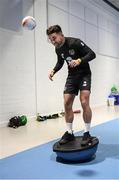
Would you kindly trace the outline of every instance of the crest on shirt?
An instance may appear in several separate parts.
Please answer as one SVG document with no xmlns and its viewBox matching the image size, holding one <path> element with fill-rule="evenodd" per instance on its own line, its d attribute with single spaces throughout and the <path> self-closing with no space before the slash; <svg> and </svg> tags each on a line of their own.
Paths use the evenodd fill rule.
<svg viewBox="0 0 119 180">
<path fill-rule="evenodd" d="M 66 61 L 71 61 L 72 59 L 72 57 L 68 57 L 67 56 Z"/>
<path fill-rule="evenodd" d="M 61 56 L 64 60 L 64 53 L 61 53 Z"/>
<path fill-rule="evenodd" d="M 74 55 L 75 53 L 74 49 L 70 49 L 69 52 L 70 55 Z"/>
</svg>

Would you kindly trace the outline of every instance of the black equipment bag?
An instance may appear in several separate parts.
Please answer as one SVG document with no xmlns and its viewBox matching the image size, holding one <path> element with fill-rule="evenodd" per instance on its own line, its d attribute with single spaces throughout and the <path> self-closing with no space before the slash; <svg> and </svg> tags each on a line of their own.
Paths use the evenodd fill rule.
<svg viewBox="0 0 119 180">
<path fill-rule="evenodd" d="M 13 117 L 9 120 L 8 127 L 19 128 L 17 127 L 21 126 L 21 120 L 19 116 L 15 116 Z"/>
</svg>

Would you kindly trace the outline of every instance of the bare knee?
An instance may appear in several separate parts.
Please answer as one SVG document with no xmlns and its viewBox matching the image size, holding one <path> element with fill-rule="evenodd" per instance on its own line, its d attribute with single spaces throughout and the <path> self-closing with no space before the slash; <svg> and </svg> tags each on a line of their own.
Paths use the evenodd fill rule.
<svg viewBox="0 0 119 180">
<path fill-rule="evenodd" d="M 87 98 L 82 98 L 81 100 L 81 104 L 84 111 L 86 111 L 89 107 L 90 109 L 89 105 L 89 102 Z"/>
<path fill-rule="evenodd" d="M 65 111 L 70 111 L 72 108 L 72 103 L 68 100 L 64 102 L 64 105 Z"/>
<path fill-rule="evenodd" d="M 65 94 L 64 97 L 64 104 L 65 112 L 68 112 L 72 110 L 73 100 L 74 102 L 75 95 Z"/>
<path fill-rule="evenodd" d="M 85 108 L 87 106 L 87 102 L 86 99 L 82 99 L 81 102 L 82 107 Z"/>
<path fill-rule="evenodd" d="M 80 100 L 83 110 L 85 111 L 90 108 L 89 105 L 90 91 L 81 91 L 80 96 Z"/>
</svg>

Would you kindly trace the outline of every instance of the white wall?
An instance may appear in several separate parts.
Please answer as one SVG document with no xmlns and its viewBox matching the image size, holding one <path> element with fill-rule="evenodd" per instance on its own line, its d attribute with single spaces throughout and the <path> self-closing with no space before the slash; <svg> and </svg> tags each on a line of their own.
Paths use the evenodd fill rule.
<svg viewBox="0 0 119 180">
<path fill-rule="evenodd" d="M 118 21 L 119 17 L 117 13 L 110 8 L 104 4 L 96 3 L 99 1 L 85 0 L 84 1 L 78 0 L 48 0 L 48 12 L 44 7 L 44 10 L 41 7 L 41 12 L 38 11 L 44 2 L 41 0 L 42 4 L 38 4 L 39 1 L 36 1 L 36 9 L 37 17 L 40 16 L 40 19 L 44 25 L 44 29 L 51 25 L 58 24 L 62 27 L 65 36 L 71 36 L 78 37 L 85 41 L 96 53 L 98 57 L 94 61 L 90 62 L 91 67 L 93 76 L 92 77 L 92 86 L 91 105 L 94 106 L 104 105 L 106 103 L 106 99 L 109 93 L 110 93 L 110 89 L 113 84 L 118 84 L 118 78 L 119 80 L 118 71 L 119 62 L 118 60 L 119 56 L 118 52 L 119 42 L 117 37 L 119 37 L 118 30 Z M 50 112 L 61 111 L 63 107 L 62 91 L 63 91 L 66 75 L 67 77 L 67 68 L 66 66 L 59 72 L 58 72 L 54 78 L 54 82 L 49 82 L 47 78 L 42 77 L 46 83 L 45 88 L 41 85 L 42 81 L 39 77 L 36 79 L 39 79 L 38 84 L 38 96 L 39 98 L 37 108 L 38 112 Z M 47 70 L 49 70 L 53 68 L 56 62 L 56 57 L 53 46 L 46 42 L 45 47 L 41 46 L 40 48 L 40 41 L 44 40 L 45 32 L 43 36 L 40 36 L 40 30 L 37 30 L 37 34 L 39 32 L 39 48 L 37 44 L 36 46 L 40 49 L 36 51 L 47 52 L 47 57 L 43 55 L 41 59 L 44 57 L 45 62 L 48 60 L 47 68 L 41 69 L 42 70 L 38 69 L 37 74 L 44 71 L 46 72 L 43 74 L 47 74 Z M 78 98 L 76 98 L 74 108 L 79 108 L 79 103 Z M 48 16 L 47 22 L 43 17 L 39 14 L 45 12 L 46 17 Z M 40 52 L 39 54 L 39 58 L 36 59 L 40 69 L 41 63 L 40 60 Z M 42 96 L 44 91 L 45 95 L 43 100 Z M 47 110 L 46 107 L 46 102 L 47 104 Z"/>
<path fill-rule="evenodd" d="M 7 29 L 3 29 L 1 24 L 0 29 L 0 124 L 1 124 L 7 121 L 12 116 L 25 114 L 29 116 L 33 116 L 36 112 L 35 85 L 35 81 L 34 76 L 35 78 L 34 57 L 34 32 L 28 32 L 23 30 L 21 26 L 21 21 L 24 16 L 29 15 L 33 15 L 33 4 L 32 0 L 24 0 L 26 1 L 21 1 L 22 5 L 22 8 L 21 17 L 19 17 L 19 25 L 16 30 L 16 31 L 11 30 L 8 23 Z M 5 20 L 9 21 L 9 17 L 4 17 L 2 13 L 3 12 L 0 12 L 0 17 L 1 15 L 3 19 L 3 23 Z M 16 16 L 18 11 L 17 5 L 13 8 L 14 12 L 14 16 Z M 9 6 L 7 8 L 3 7 L 7 14 L 7 11 L 10 11 Z M 0 7 L 4 6 L 4 1 L 0 1 Z M 17 1 L 13 0 L 11 0 L 15 3 Z M 14 20 L 15 28 L 16 26 L 15 22 Z M 5 12 L 4 13 L 5 16 Z"/>
<path fill-rule="evenodd" d="M 91 105 L 94 106 L 104 105 L 112 85 L 115 84 L 119 85 L 119 77 L 118 73 L 119 61 L 119 26 L 118 22 L 119 18 L 118 14 L 101 1 L 93 0 L 47 0 L 26 0 L 22 2 L 22 18 L 27 15 L 31 15 L 36 18 L 37 24 L 35 31 L 25 31 L 20 25 L 17 31 L 9 30 L 9 28 L 3 28 L 0 26 L 0 78 L 0 124 L 5 123 L 11 116 L 25 114 L 29 117 L 35 116 L 37 112 L 43 114 L 54 113 L 63 110 L 63 90 L 65 81 L 67 74 L 67 67 L 65 64 L 61 71 L 56 74 L 53 82 L 49 81 L 48 76 L 48 71 L 52 69 L 56 62 L 56 55 L 54 51 L 54 47 L 49 43 L 46 34 L 47 27 L 54 24 L 59 24 L 62 28 L 65 36 L 72 36 L 80 38 L 86 42 L 97 54 L 97 58 L 93 61 L 90 62 L 92 73 L 92 86 Z M 79 106 L 77 97 L 73 108 L 78 108 Z M 3 6 L 2 1 L 0 1 L 0 7 Z M 14 13 L 17 14 L 17 10 L 15 9 Z"/>
</svg>

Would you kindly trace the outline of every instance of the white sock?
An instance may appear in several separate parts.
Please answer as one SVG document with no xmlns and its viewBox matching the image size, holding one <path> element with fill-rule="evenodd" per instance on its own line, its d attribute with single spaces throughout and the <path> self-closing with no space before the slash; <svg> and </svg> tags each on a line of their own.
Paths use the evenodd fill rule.
<svg viewBox="0 0 119 180">
<path fill-rule="evenodd" d="M 90 131 L 91 123 L 85 123 L 84 133 L 85 132 L 86 132 Z"/>
<path fill-rule="evenodd" d="M 73 123 L 66 123 L 67 130 L 71 135 L 73 131 L 72 129 Z"/>
</svg>

